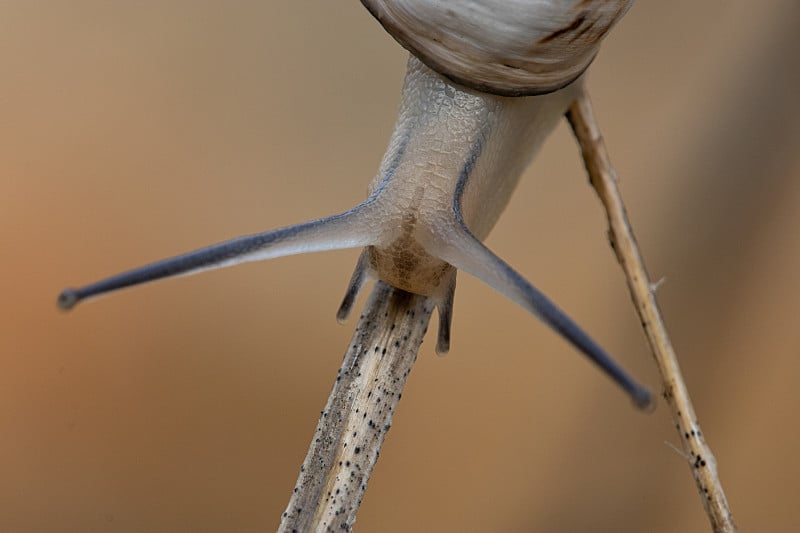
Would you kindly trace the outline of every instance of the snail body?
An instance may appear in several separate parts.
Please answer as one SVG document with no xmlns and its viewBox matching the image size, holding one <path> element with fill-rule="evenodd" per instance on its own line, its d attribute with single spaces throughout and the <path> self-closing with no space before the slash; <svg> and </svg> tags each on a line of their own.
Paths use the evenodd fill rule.
<svg viewBox="0 0 800 533">
<path fill-rule="evenodd" d="M 441 257 L 441 249 L 453 244 L 452 236 L 466 229 L 480 241 L 486 238 L 506 206 L 522 172 L 565 112 L 575 94 L 573 85 L 543 96 L 514 98 L 483 93 L 454 85 L 413 56 L 409 58 L 396 125 L 379 171 L 369 188 L 380 217 L 381 233 L 368 251 L 371 266 L 378 277 L 405 291 L 435 297 L 448 265 Z"/>
<path fill-rule="evenodd" d="M 77 289 L 65 289 L 58 298 L 58 306 L 68 310 L 79 301 L 125 287 L 173 276 L 185 275 L 239 263 L 308 252 L 348 248 L 364 248 L 336 318 L 346 320 L 360 289 L 370 279 L 378 278 L 398 288 L 429 297 L 437 306 L 439 317 L 438 353 L 449 350 L 451 317 L 457 269 L 476 276 L 542 320 L 591 359 L 642 406 L 650 404 L 650 394 L 630 378 L 599 345 L 541 292 L 481 243 L 500 217 L 524 169 L 580 91 L 580 77 L 596 52 L 601 37 L 626 10 L 631 1 L 521 0 L 506 3 L 498 0 L 471 0 L 456 4 L 428 0 L 362 1 L 398 41 L 411 50 L 396 125 L 378 172 L 368 188 L 368 199 L 344 213 L 276 230 L 245 236 L 141 267 Z M 480 37 L 474 27 L 483 21 L 490 37 L 470 64 L 463 56 Z M 521 26 L 529 25 L 528 63 L 514 58 L 525 53 Z M 429 12 L 432 26 L 423 18 L 404 20 L 403 13 Z M 494 72 L 485 71 L 485 64 L 494 64 Z M 460 74 L 454 70 L 461 62 L 464 69 Z M 500 42 L 500 49 L 485 57 Z M 468 88 L 461 79 L 472 80 Z"/>
</svg>

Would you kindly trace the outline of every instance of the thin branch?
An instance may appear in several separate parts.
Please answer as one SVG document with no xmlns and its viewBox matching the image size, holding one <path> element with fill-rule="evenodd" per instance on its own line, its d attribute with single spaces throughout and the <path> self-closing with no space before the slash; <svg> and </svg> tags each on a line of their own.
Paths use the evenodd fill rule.
<svg viewBox="0 0 800 533">
<path fill-rule="evenodd" d="M 714 532 L 732 533 L 737 530 L 719 478 L 716 461 L 702 434 L 691 400 L 655 298 L 655 286 L 650 280 L 626 213 L 625 207 L 617 185 L 617 177 L 607 152 L 587 94 L 584 90 L 566 114 L 579 144 L 590 180 L 606 210 L 609 226 L 609 239 L 626 276 L 632 298 L 640 318 L 662 378 L 664 389 L 663 395 L 669 407 L 678 432 L 681 444 Z"/>
<path fill-rule="evenodd" d="M 279 532 L 306 531 L 349 531 L 355 521 L 357 512 L 407 378 L 414 363 L 430 319 L 433 306 L 425 297 L 410 294 L 377 281 L 355 331 L 325 408 L 321 415 L 309 450 L 279 528 Z"/>
</svg>

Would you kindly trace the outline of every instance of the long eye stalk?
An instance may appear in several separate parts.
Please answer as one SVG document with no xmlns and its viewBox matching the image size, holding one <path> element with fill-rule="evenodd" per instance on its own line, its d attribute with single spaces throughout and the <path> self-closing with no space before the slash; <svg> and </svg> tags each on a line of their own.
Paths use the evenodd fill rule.
<svg viewBox="0 0 800 533">
<path fill-rule="evenodd" d="M 439 334 L 436 347 L 438 353 L 448 352 L 456 269 L 474 275 L 540 319 L 589 358 L 631 397 L 638 407 L 648 407 L 652 401 L 650 393 L 637 383 L 582 329 L 538 289 L 487 248 L 476 235 L 485 237 L 500 214 L 523 168 L 574 99 L 575 85 L 545 96 L 522 99 L 502 98 L 456 87 L 411 56 L 397 123 L 380 169 L 369 189 L 373 192 L 365 202 L 341 214 L 272 231 L 242 237 L 138 268 L 80 288 L 63 290 L 57 301 L 61 309 L 70 309 L 80 301 L 123 288 L 175 276 L 186 275 L 241 263 L 302 253 L 337 249 L 369 247 L 374 256 L 362 254 L 336 318 L 346 319 L 362 286 L 370 279 L 378 278 L 411 292 L 428 296 L 439 311 Z"/>
<path fill-rule="evenodd" d="M 379 238 L 367 202 L 341 214 L 268 232 L 241 237 L 131 270 L 76 289 L 64 289 L 56 301 L 61 309 L 68 310 L 81 301 L 120 289 L 166 278 L 192 274 L 251 261 L 263 260 L 300 253 L 369 246 Z M 635 381 L 587 334 L 555 304 L 473 236 L 465 226 L 457 224 L 448 234 L 448 242 L 437 247 L 436 254 L 439 258 L 483 281 L 536 316 L 584 354 L 625 391 L 639 408 L 648 408 L 652 403 L 651 393 Z M 448 351 L 455 275 L 454 271 L 444 298 L 439 304 L 440 326 L 437 350 L 441 354 Z M 346 318 L 359 290 L 373 273 L 369 273 L 363 254 L 337 317 L 341 322 Z"/>
<path fill-rule="evenodd" d="M 442 258 L 457 268 L 474 276 L 490 286 L 534 315 L 551 328 L 585 355 L 630 396 L 636 406 L 644 409 L 652 406 L 652 395 L 646 388 L 639 384 L 600 346 L 551 300 L 473 236 L 465 226 L 458 224 L 445 234 L 449 242 L 440 246 Z"/>
<path fill-rule="evenodd" d="M 82 287 L 66 289 L 58 296 L 57 305 L 67 311 L 81 301 L 120 289 L 166 278 L 192 274 L 242 263 L 310 252 L 360 247 L 366 246 L 375 240 L 373 226 L 366 223 L 370 200 L 349 211 L 330 217 L 258 234 L 244 236 L 128 271 Z"/>
</svg>

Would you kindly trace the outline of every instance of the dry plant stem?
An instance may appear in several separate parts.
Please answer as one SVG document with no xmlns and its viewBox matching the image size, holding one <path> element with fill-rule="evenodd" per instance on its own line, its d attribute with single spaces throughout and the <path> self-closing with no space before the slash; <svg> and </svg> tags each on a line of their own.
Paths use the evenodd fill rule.
<svg viewBox="0 0 800 533">
<path fill-rule="evenodd" d="M 663 381 L 664 389 L 663 395 L 671 411 L 683 449 L 707 514 L 714 532 L 736 532 L 736 527 L 719 478 L 715 459 L 701 432 L 691 400 L 655 298 L 655 287 L 650 280 L 626 213 L 617 183 L 617 177 L 608 155 L 587 94 L 584 89 L 566 114 L 582 151 L 583 158 L 592 185 L 596 190 L 606 210 L 609 226 L 609 239 L 626 276 L 630 292 L 652 350 Z"/>
<path fill-rule="evenodd" d="M 356 514 L 398 402 L 428 325 L 433 307 L 425 297 L 410 294 L 377 281 L 355 331 L 325 408 L 322 412 L 290 501 L 282 517 L 279 532 L 348 531 L 356 519 Z"/>
</svg>

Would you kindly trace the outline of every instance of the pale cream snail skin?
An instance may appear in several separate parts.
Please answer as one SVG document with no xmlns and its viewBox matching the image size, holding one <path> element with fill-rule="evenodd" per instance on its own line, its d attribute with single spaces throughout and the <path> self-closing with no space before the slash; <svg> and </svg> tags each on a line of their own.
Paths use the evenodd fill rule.
<svg viewBox="0 0 800 533">
<path fill-rule="evenodd" d="M 438 353 L 448 352 L 456 271 L 461 270 L 479 278 L 539 318 L 586 355 L 626 391 L 639 407 L 650 405 L 651 394 L 627 375 L 595 341 L 543 294 L 482 244 L 507 204 L 524 169 L 572 103 L 579 89 L 584 65 L 571 79 L 558 82 L 562 86 L 541 95 L 520 97 L 504 96 L 467 88 L 434 71 L 413 54 L 409 58 L 397 121 L 378 172 L 369 186 L 367 200 L 348 211 L 325 218 L 254 235 L 248 235 L 119 274 L 81 288 L 64 290 L 58 298 L 58 306 L 67 310 L 80 301 L 115 290 L 168 277 L 186 275 L 240 263 L 303 253 L 348 248 L 364 248 L 336 318 L 345 320 L 359 291 L 369 279 L 380 279 L 400 289 L 432 298 L 439 312 Z"/>
</svg>

